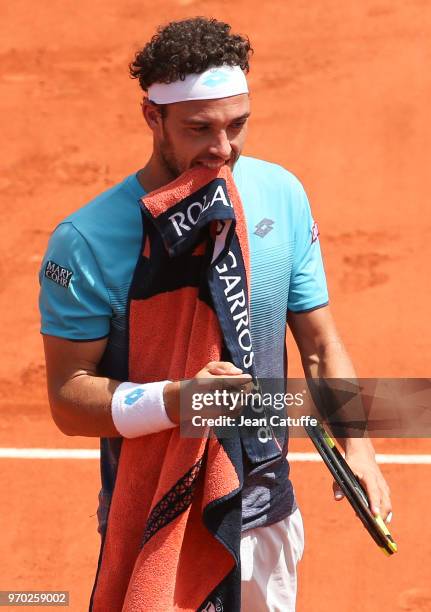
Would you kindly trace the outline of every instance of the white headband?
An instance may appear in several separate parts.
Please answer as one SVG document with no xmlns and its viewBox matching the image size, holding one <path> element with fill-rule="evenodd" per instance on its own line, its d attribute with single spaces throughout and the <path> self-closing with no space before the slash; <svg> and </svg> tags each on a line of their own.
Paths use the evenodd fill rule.
<svg viewBox="0 0 431 612">
<path fill-rule="evenodd" d="M 168 104 L 185 101 L 196 100 L 202 100 L 224 98 L 238 95 L 248 93 L 248 85 L 245 75 L 240 66 L 233 66 L 223 65 L 223 66 L 211 68 L 200 74 L 187 74 L 184 80 L 178 80 L 169 84 L 161 83 L 154 83 L 148 89 L 148 99 L 157 104 Z"/>
</svg>

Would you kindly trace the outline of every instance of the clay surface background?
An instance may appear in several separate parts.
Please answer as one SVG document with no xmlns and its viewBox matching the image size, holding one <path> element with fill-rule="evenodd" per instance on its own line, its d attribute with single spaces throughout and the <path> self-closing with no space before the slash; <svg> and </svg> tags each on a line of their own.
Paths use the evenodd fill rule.
<svg viewBox="0 0 431 612">
<path fill-rule="evenodd" d="M 46 4 L 19 0 L 1 5 L 0 86 L 2 145 L 0 180 L 1 231 L 0 252 L 0 306 L 2 314 L 2 357 L 0 363 L 0 448 L 97 448 L 97 440 L 65 437 L 52 425 L 46 396 L 42 347 L 37 306 L 38 269 L 50 232 L 64 216 L 144 164 L 152 145 L 140 115 L 140 91 L 126 69 L 136 50 L 150 37 L 158 24 L 185 16 L 208 15 L 230 22 L 235 30 L 250 35 L 255 51 L 251 73 L 253 114 L 245 153 L 280 163 L 298 175 L 307 190 L 320 231 L 333 313 L 360 377 L 426 377 L 430 375 L 431 342 L 429 325 L 431 233 L 429 174 L 431 134 L 429 103 L 431 96 L 431 5 L 428 0 L 288 1 L 161 0 L 157 3 L 146 0 L 52 0 Z M 306 550 L 300 569 L 298 612 L 431 610 L 431 532 L 429 521 L 431 466 L 382 466 L 392 487 L 394 508 L 393 532 L 399 544 L 398 556 L 388 559 L 379 552 L 346 504 L 332 501 L 331 480 L 320 464 L 292 463 L 292 475 L 306 528 Z M 0 488 L 0 589 L 63 589 L 71 591 L 71 610 L 86 610 L 99 553 L 96 520 L 98 465 L 96 460 L 39 460 L 0 458 Z M 419 440 L 377 440 L 377 450 L 387 453 L 431 453 L 431 442 Z M 290 338 L 291 374 L 301 376 L 299 360 Z M 294 440 L 291 450 L 313 450 L 304 440 Z"/>
</svg>

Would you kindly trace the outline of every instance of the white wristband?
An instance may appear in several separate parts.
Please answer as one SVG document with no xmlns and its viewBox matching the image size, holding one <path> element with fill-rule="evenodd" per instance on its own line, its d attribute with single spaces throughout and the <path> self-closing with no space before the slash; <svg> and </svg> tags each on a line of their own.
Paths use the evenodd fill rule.
<svg viewBox="0 0 431 612">
<path fill-rule="evenodd" d="M 165 385 L 172 381 L 166 380 L 157 382 L 142 384 L 127 382 L 121 383 L 116 389 L 113 395 L 111 405 L 112 419 L 117 430 L 124 438 L 134 438 L 176 427 L 176 423 L 172 422 L 166 414 L 163 398 L 163 392 Z"/>
</svg>

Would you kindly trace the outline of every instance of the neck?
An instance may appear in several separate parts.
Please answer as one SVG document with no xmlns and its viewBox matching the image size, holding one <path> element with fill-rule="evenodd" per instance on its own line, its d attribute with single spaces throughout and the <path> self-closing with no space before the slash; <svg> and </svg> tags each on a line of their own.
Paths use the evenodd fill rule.
<svg viewBox="0 0 431 612">
<path fill-rule="evenodd" d="M 140 183 L 147 193 L 155 190 L 167 184 L 176 178 L 157 157 L 153 151 L 152 156 L 144 167 L 138 172 L 137 176 Z"/>
</svg>

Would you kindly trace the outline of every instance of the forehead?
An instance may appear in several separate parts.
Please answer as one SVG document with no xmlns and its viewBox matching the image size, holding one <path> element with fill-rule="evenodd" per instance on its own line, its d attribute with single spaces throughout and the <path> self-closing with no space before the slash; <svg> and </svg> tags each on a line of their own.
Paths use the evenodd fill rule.
<svg viewBox="0 0 431 612">
<path fill-rule="evenodd" d="M 227 122 L 245 115 L 250 112 L 250 101 L 248 93 L 225 98 L 210 100 L 197 100 L 174 103 L 169 105 L 169 111 L 168 115 L 172 117 L 172 119 L 184 122 L 190 121 Z"/>
</svg>

